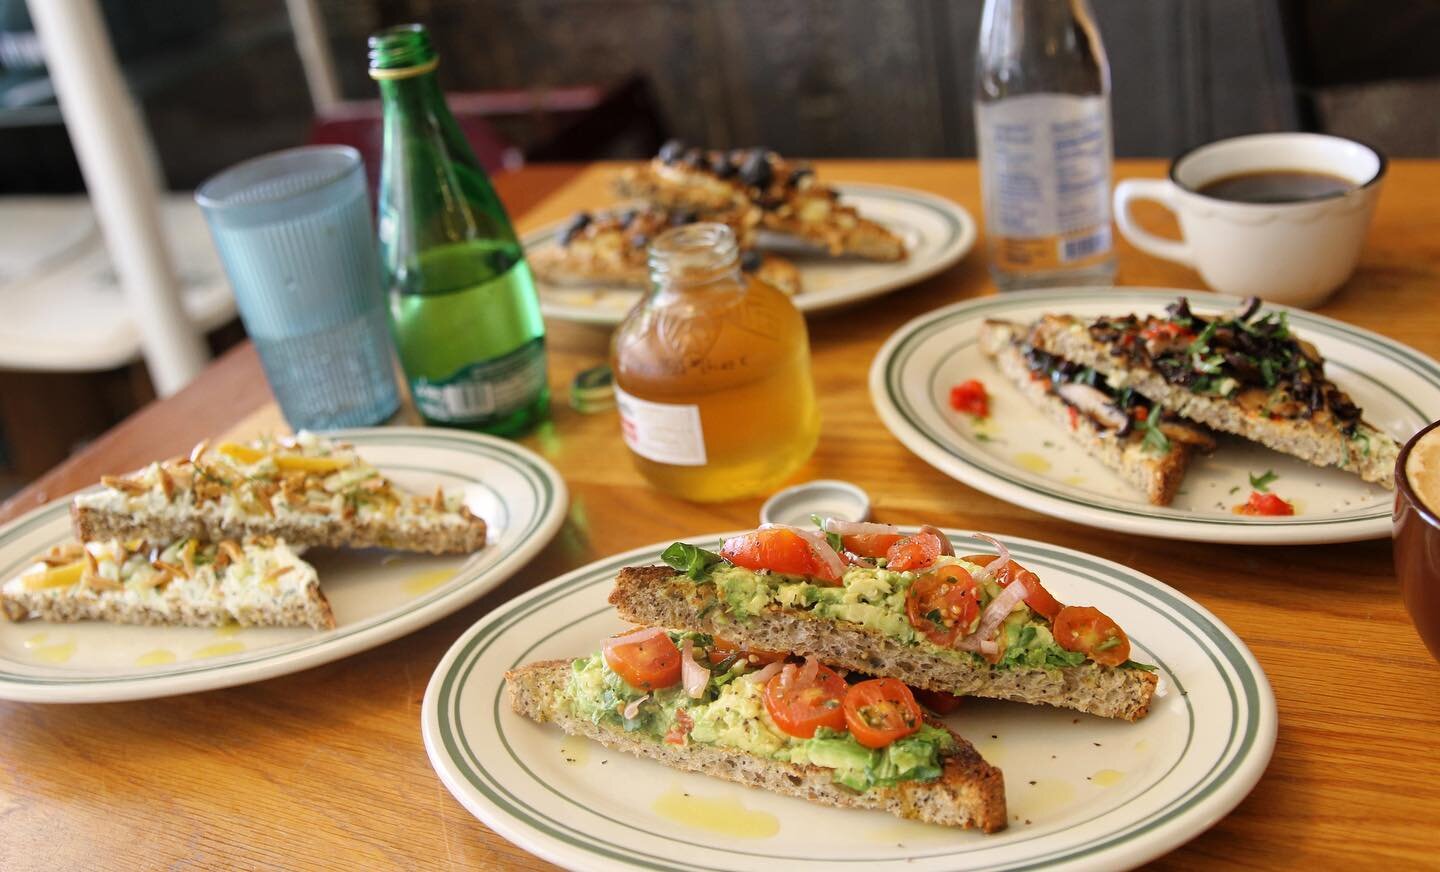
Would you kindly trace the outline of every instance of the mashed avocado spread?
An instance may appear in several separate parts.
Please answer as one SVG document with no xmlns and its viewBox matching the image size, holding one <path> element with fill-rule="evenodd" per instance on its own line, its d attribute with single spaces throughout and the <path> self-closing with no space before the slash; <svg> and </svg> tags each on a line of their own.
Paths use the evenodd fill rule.
<svg viewBox="0 0 1440 872">
<path fill-rule="evenodd" d="M 805 578 L 753 571 L 721 560 L 693 556 L 709 553 L 682 543 L 666 551 L 665 560 L 700 585 L 714 586 L 715 600 L 708 608 L 719 609 L 723 617 L 743 623 L 771 605 L 810 612 L 819 617 L 858 624 L 878 631 L 904 644 L 924 647 L 933 652 L 986 664 L 981 655 L 934 645 L 911 624 L 906 609 L 906 593 L 920 574 L 848 565 L 838 586 L 817 585 Z M 998 632 L 997 639 L 1003 653 L 996 668 L 1040 668 L 1055 669 L 1078 666 L 1087 660 L 1083 653 L 1065 650 L 1056 644 L 1047 621 L 1022 603 L 1017 604 Z M 985 577 L 984 568 L 955 557 L 940 556 L 934 566 L 953 562 L 977 578 Z M 997 583 L 981 581 L 981 611 L 1002 589 Z"/>
<path fill-rule="evenodd" d="M 733 748 L 758 756 L 831 769 L 835 781 L 859 792 L 907 781 L 927 781 L 941 776 L 941 755 L 954 746 L 950 733 L 925 724 L 916 732 L 875 751 L 863 746 L 848 733 L 820 728 L 812 739 L 800 739 L 787 735 L 774 724 L 765 709 L 761 684 L 743 678 L 749 667 L 740 661 L 723 672 L 713 672 L 701 698 L 692 700 L 679 685 L 648 694 L 633 687 L 607 666 L 601 653 L 573 661 L 570 679 L 561 694 L 576 714 L 595 722 L 664 740 L 676 724 L 682 709 L 692 723 L 684 741 Z M 678 645 L 688 636 L 701 648 L 710 644 L 710 638 L 700 634 L 671 633 Z M 625 715 L 626 707 L 644 697 L 628 719 Z"/>
</svg>

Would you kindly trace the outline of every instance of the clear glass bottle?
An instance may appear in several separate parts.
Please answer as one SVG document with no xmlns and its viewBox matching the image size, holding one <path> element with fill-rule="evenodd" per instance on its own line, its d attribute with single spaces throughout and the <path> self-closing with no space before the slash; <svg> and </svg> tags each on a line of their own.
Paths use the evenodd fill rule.
<svg viewBox="0 0 1440 872">
<path fill-rule="evenodd" d="M 976 134 L 992 275 L 1001 290 L 1077 284 L 1108 284 L 1114 280 L 1115 262 L 1112 243 L 1110 195 L 1113 157 L 1108 61 L 1087 0 L 985 0 L 977 56 L 975 103 Z"/>
<path fill-rule="evenodd" d="M 611 357 L 622 433 L 640 472 L 657 488 L 695 501 L 715 501 L 758 495 L 774 489 L 810 457 L 818 439 L 820 423 L 811 373 L 808 334 L 803 317 L 783 293 L 741 272 L 733 231 L 723 224 L 701 223 L 672 229 L 655 238 L 649 251 L 652 291 L 629 314 L 613 336 Z"/>
<path fill-rule="evenodd" d="M 515 436 L 545 416 L 549 402 L 544 343 L 545 332 L 532 277 L 503 205 L 447 106 L 435 75 L 438 59 L 423 26 L 404 24 L 370 36 L 370 75 L 378 81 L 382 97 L 384 146 L 379 189 L 378 218 L 381 255 L 390 291 L 391 321 L 399 354 L 418 411 L 428 423 Z"/>
</svg>

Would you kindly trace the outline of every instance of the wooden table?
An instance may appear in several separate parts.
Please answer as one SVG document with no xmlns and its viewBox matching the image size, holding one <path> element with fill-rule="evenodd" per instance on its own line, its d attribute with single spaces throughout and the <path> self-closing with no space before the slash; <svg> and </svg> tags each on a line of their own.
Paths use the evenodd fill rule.
<svg viewBox="0 0 1440 872">
<path fill-rule="evenodd" d="M 699 507 L 648 489 L 630 468 L 613 415 L 578 416 L 562 399 L 573 374 L 604 359 L 607 335 L 600 330 L 552 322 L 549 335 L 552 380 L 558 394 L 552 422 L 523 441 L 557 466 L 570 484 L 573 502 L 565 528 L 535 561 L 492 595 L 423 631 L 344 661 L 255 685 L 158 701 L 86 706 L 0 705 L 0 869 L 109 867 L 546 868 L 480 824 L 449 796 L 429 767 L 417 728 L 422 694 L 433 668 L 454 638 L 496 604 L 551 577 L 605 555 L 676 535 L 751 525 L 760 500 Z M 825 424 L 819 449 L 799 476 L 854 479 L 874 496 L 879 520 L 988 529 L 1086 550 L 1137 568 L 1184 590 L 1222 618 L 1248 643 L 1270 676 L 1280 707 L 1279 740 L 1270 768 L 1248 799 L 1207 833 L 1157 862 L 1160 867 L 1201 869 L 1218 864 L 1326 868 L 1434 865 L 1440 805 L 1440 669 L 1420 645 L 1397 595 L 1388 541 L 1306 548 L 1225 547 L 1145 539 L 1085 528 L 1014 507 L 952 481 L 904 450 L 877 420 L 864 385 L 869 363 L 883 340 L 904 321 L 945 303 L 990 293 L 983 242 L 963 263 L 930 281 L 863 306 L 810 322 L 814 364 Z M 1440 162 L 1393 162 L 1358 275 L 1321 311 L 1440 355 Z M 230 352 L 184 392 L 139 413 L 0 508 L 2 521 L 96 479 L 187 448 L 204 435 L 277 421 L 252 347 Z M 502 195 L 525 228 L 600 200 L 609 167 L 525 169 L 498 180 Z M 822 177 L 913 186 L 946 195 L 980 215 L 976 166 L 962 161 L 822 162 Z M 1120 244 L 1120 283 L 1201 288 L 1198 276 Z M 1119 176 L 1161 176 L 1163 162 L 1120 161 Z"/>
</svg>

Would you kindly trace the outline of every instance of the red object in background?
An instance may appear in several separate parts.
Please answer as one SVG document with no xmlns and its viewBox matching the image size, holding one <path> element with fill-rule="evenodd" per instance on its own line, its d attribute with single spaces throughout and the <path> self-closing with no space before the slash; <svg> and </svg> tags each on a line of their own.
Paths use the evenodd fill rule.
<svg viewBox="0 0 1440 872">
<path fill-rule="evenodd" d="M 988 395 L 982 383 L 976 379 L 972 379 L 952 387 L 949 398 L 951 407 L 958 412 L 971 414 L 981 418 L 988 417 Z"/>
</svg>

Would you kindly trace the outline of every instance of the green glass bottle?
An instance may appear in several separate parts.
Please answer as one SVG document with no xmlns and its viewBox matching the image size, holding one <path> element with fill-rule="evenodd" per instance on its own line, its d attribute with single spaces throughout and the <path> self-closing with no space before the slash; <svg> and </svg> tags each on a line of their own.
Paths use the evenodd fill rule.
<svg viewBox="0 0 1440 872">
<path fill-rule="evenodd" d="M 428 423 L 509 435 L 523 433 L 547 413 L 549 399 L 542 320 L 529 267 L 501 202 L 445 103 L 434 72 L 439 60 L 422 25 L 403 25 L 370 36 L 370 75 L 379 82 L 383 105 L 384 137 L 378 208 L 379 241 L 390 294 L 391 321 L 399 353 L 417 409 Z"/>
</svg>

